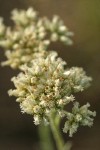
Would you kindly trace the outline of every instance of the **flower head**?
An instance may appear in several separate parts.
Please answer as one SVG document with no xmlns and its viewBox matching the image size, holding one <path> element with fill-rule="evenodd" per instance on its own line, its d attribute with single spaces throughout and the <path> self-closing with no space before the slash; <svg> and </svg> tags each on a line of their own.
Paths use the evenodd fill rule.
<svg viewBox="0 0 100 150">
<path fill-rule="evenodd" d="M 22 112 L 27 113 L 33 115 L 34 119 L 35 124 L 37 124 L 36 122 L 40 123 L 41 120 L 47 120 L 48 122 L 48 117 L 52 111 L 52 110 L 56 110 L 60 115 L 63 110 L 65 105 L 69 103 L 74 101 L 74 96 L 72 95 L 74 91 L 74 87 L 79 86 L 80 83 L 82 88 L 84 88 L 86 84 L 81 84 L 81 82 L 84 78 L 88 79 L 86 80 L 87 84 L 90 82 L 90 78 L 86 76 L 83 70 L 81 71 L 81 68 L 75 68 L 69 69 L 70 74 L 71 73 L 73 72 L 74 73 L 70 75 L 66 74 L 66 69 L 65 71 L 64 67 L 66 63 L 60 58 L 55 58 L 57 57 L 57 53 L 55 52 L 51 52 L 46 58 L 40 57 L 31 62 L 29 66 L 25 65 L 21 67 L 22 72 L 16 77 L 13 77 L 12 80 L 13 81 L 16 88 L 17 89 L 11 90 L 9 91 L 9 95 L 13 95 L 17 97 L 16 101 L 20 103 L 20 105 Z M 76 70 L 78 70 L 79 74 L 77 74 L 79 77 L 77 80 L 76 76 Z M 36 119 L 37 121 L 37 117 L 40 120 L 35 122 Z M 80 71 L 81 73 L 81 75 L 80 76 Z M 80 90 L 81 92 L 81 87 Z"/>
<path fill-rule="evenodd" d="M 30 8 L 25 11 L 26 10 L 22 10 L 14 9 L 12 12 L 12 16 L 11 17 L 12 19 L 16 24 L 20 26 L 24 26 L 24 27 L 30 24 L 31 22 L 31 24 L 35 22 L 37 18 L 38 14 L 34 9 L 30 7 Z"/>
<path fill-rule="evenodd" d="M 69 136 L 72 137 L 72 136 L 77 130 L 79 126 L 80 125 L 85 126 L 89 126 L 90 128 L 93 124 L 93 120 L 95 119 L 91 118 L 96 116 L 96 112 L 95 111 L 93 112 L 88 109 L 90 106 L 90 105 L 88 102 L 87 104 L 80 107 L 79 108 L 79 104 L 80 103 L 76 102 L 75 101 L 74 106 L 72 110 L 72 113 L 66 113 L 67 118 L 67 122 L 66 120 L 63 131 L 66 133 L 69 131 Z"/>
<path fill-rule="evenodd" d="M 49 32 L 51 32 L 50 38 L 52 42 L 53 41 L 54 42 L 59 40 L 60 41 L 66 44 L 67 45 L 72 45 L 73 42 L 72 41 L 70 38 L 72 35 L 73 37 L 73 33 L 69 31 L 67 27 L 66 27 L 64 23 L 60 18 L 59 16 L 55 15 L 52 19 L 52 21 L 48 20 L 50 19 L 45 18 L 45 22 L 44 22 L 46 27 Z"/>
<path fill-rule="evenodd" d="M 37 52 L 40 56 L 41 55 L 40 53 L 44 53 L 41 51 L 47 50 L 51 42 L 54 41 L 60 40 L 64 43 L 68 45 L 69 45 L 72 43 L 70 38 L 71 34 L 61 19 L 57 17 L 53 17 L 53 20 L 51 21 L 46 18 L 41 18 L 39 17 L 37 12 L 32 8 L 30 8 L 26 10 L 20 10 L 14 9 L 12 12 L 11 18 L 14 22 L 14 23 L 13 27 L 6 27 L 3 25 L 3 21 L 4 20 L 0 19 L 0 37 L 2 36 L 2 38 L 0 38 L 0 47 L 1 45 L 5 50 L 5 55 L 7 58 L 7 60 L 2 63 L 3 66 L 8 65 L 12 68 L 16 69 L 17 68 L 18 68 L 25 63 L 29 63 L 32 60 L 36 58 L 34 57 L 38 55 L 36 54 Z M 55 34 L 58 38 L 57 38 L 54 40 L 53 41 L 54 37 Z"/>
</svg>

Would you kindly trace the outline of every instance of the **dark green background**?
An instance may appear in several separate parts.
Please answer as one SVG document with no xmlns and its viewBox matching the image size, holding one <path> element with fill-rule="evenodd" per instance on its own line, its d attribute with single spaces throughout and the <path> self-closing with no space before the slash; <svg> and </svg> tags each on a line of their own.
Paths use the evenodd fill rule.
<svg viewBox="0 0 100 150">
<path fill-rule="evenodd" d="M 80 103 L 85 104 L 88 100 L 91 104 L 91 108 L 97 110 L 97 117 L 95 118 L 94 125 L 91 129 L 87 128 L 81 128 L 74 136 L 71 140 L 73 141 L 73 146 L 72 150 L 100 150 L 100 114 L 99 116 L 100 110 L 100 72 L 100 0 L 0 0 L 0 16 L 3 16 L 7 25 L 11 24 L 9 17 L 10 15 L 10 11 L 15 8 L 27 8 L 30 6 L 32 6 L 40 12 L 40 16 L 47 16 L 51 18 L 55 14 L 59 15 L 64 21 L 71 31 L 73 31 L 75 35 L 73 36 L 74 45 L 70 47 L 66 47 L 60 43 L 50 46 L 54 49 L 57 50 L 59 54 L 63 59 L 67 61 L 68 66 L 80 66 L 84 68 L 87 72 L 87 74 L 93 77 L 92 85 L 86 92 L 80 93 L 76 96 Z M 17 72 L 11 70 L 9 67 L 3 68 L 0 67 L 0 150 L 39 150 L 39 141 L 37 133 L 37 127 L 35 127 L 32 121 L 32 117 L 27 115 L 22 115 L 20 111 L 19 105 L 15 102 L 15 98 L 8 97 L 7 92 L 12 86 L 10 79 L 14 74 L 15 76 Z M 0 50 L 0 60 L 4 60 L 3 52 L 4 51 Z M 66 140 L 68 139 L 68 135 L 64 135 Z"/>
</svg>

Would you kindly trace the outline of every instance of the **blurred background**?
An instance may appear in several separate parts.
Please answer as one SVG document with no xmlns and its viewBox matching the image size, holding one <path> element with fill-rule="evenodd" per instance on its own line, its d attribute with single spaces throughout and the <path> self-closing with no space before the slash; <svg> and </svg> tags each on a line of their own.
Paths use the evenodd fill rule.
<svg viewBox="0 0 100 150">
<path fill-rule="evenodd" d="M 94 126 L 90 129 L 91 128 L 80 128 L 73 138 L 68 138 L 68 135 L 64 135 L 66 141 L 71 140 L 73 141 L 73 145 L 72 150 L 100 150 L 100 114 L 99 116 L 100 110 L 100 90 L 99 92 L 100 86 L 100 0 L 7 0 L 0 0 L 0 16 L 4 17 L 6 25 L 10 25 L 11 23 L 9 18 L 11 10 L 15 8 L 26 9 L 31 6 L 38 10 L 41 16 L 47 16 L 50 18 L 55 14 L 59 15 L 64 21 L 70 30 L 74 32 L 73 42 L 74 41 L 73 46 L 69 46 L 67 47 L 60 43 L 52 45 L 51 48 L 58 51 L 59 55 L 65 60 L 67 61 L 69 67 L 76 66 L 83 67 L 86 71 L 88 75 L 92 76 L 93 80 L 92 85 L 89 89 L 77 95 L 76 96 L 80 103 L 85 104 L 88 100 L 91 104 L 91 109 L 97 111 L 97 115 L 94 122 Z M 0 67 L 0 150 L 40 150 L 39 143 L 39 138 L 38 134 L 37 129 L 33 123 L 33 118 L 30 116 L 21 114 L 20 109 L 18 103 L 16 103 L 14 98 L 8 96 L 7 91 L 13 86 L 10 80 L 13 75 L 16 75 L 17 72 L 13 71 L 8 67 L 4 68 Z M 4 60 L 5 58 L 1 49 L 0 52 L 0 61 Z"/>
</svg>

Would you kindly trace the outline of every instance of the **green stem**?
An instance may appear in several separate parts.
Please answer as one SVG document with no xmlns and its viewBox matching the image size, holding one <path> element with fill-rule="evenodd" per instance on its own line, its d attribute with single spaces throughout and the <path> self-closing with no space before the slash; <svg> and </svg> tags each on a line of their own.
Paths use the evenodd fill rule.
<svg viewBox="0 0 100 150">
<path fill-rule="evenodd" d="M 71 143 L 70 142 L 66 143 L 64 141 L 59 129 L 60 121 L 60 120 L 59 116 L 55 115 L 54 114 L 53 112 L 50 117 L 50 124 L 52 132 L 53 135 L 56 143 L 57 149 L 58 150 L 70 150 L 71 148 Z"/>
<path fill-rule="evenodd" d="M 38 131 L 40 139 L 41 150 L 54 150 L 53 145 L 53 143 L 51 137 L 50 127 L 48 126 L 41 125 L 38 127 Z"/>
<path fill-rule="evenodd" d="M 54 120 L 53 114 L 51 117 L 50 115 L 50 124 L 52 132 L 53 135 L 55 140 L 56 144 L 58 150 L 62 150 L 64 146 L 64 142 L 59 130 L 59 127 L 58 122 L 57 124 Z"/>
</svg>

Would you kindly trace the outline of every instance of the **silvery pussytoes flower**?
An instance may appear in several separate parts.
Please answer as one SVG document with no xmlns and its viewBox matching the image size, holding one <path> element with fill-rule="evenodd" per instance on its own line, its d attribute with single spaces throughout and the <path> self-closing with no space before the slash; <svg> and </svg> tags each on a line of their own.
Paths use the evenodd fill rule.
<svg viewBox="0 0 100 150">
<path fill-rule="evenodd" d="M 67 132 L 69 131 L 70 137 L 76 131 L 79 125 L 88 125 L 88 126 L 92 125 L 93 120 L 91 117 L 95 115 L 95 113 L 93 113 L 89 110 L 88 109 L 89 105 L 86 105 L 80 108 L 79 107 L 77 103 L 75 103 L 74 93 L 77 92 L 81 91 L 85 89 L 90 85 L 91 79 L 91 78 L 87 76 L 82 68 L 74 67 L 69 69 L 65 69 L 66 62 L 61 59 L 61 58 L 57 57 L 57 53 L 55 52 L 51 52 L 46 58 L 40 57 L 31 62 L 30 65 L 25 65 L 21 66 L 21 68 L 22 72 L 17 75 L 19 76 L 11 78 L 13 83 L 14 83 L 15 87 L 16 88 L 12 90 L 9 90 L 9 95 L 11 96 L 15 96 L 17 97 L 16 101 L 19 102 L 20 106 L 22 112 L 25 113 L 32 115 L 34 120 L 35 125 L 36 125 L 40 124 L 43 120 L 44 123 L 49 123 L 49 118 L 52 112 L 55 111 L 57 115 L 62 118 L 64 117 L 67 118 L 67 122 L 65 122 L 64 130 L 62 131 Z M 74 106 L 71 113 L 66 111 L 65 106 L 69 104 L 73 102 Z"/>
<path fill-rule="evenodd" d="M 72 40 L 70 38 L 73 34 L 73 33 L 69 31 L 67 27 L 65 26 L 63 22 L 59 17 L 56 16 L 55 15 L 51 21 L 49 19 L 42 17 L 41 18 L 39 17 L 37 12 L 32 8 L 30 8 L 25 11 L 26 10 L 20 10 L 14 9 L 12 12 L 11 19 L 12 19 L 14 23 L 13 27 L 7 27 L 3 24 L 3 20 L 1 18 L 0 21 L 0 46 L 4 47 L 6 58 L 7 56 L 7 60 L 2 63 L 2 65 L 8 65 L 12 68 L 14 69 L 18 68 L 25 63 L 29 63 L 30 61 L 34 59 L 37 54 L 42 55 L 44 52 L 41 51 L 47 50 L 51 42 L 60 41 L 64 43 L 65 44 L 70 45 L 72 44 Z"/>
</svg>

